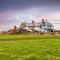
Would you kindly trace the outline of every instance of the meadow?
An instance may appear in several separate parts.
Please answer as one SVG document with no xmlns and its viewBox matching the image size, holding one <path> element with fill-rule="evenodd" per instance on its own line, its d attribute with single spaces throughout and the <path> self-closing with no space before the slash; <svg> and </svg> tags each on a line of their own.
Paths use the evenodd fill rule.
<svg viewBox="0 0 60 60">
<path fill-rule="evenodd" d="M 0 60 L 60 60 L 60 36 L 54 35 L 46 35 L 32 34 L 24 34 L 10 35 L 2 35 L 4 34 L 0 35 Z"/>
</svg>

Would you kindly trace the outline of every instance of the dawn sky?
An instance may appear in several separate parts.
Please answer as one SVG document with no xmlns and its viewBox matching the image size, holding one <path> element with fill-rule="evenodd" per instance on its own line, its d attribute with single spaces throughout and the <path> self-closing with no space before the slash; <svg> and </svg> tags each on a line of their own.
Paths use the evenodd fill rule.
<svg viewBox="0 0 60 60">
<path fill-rule="evenodd" d="M 42 18 L 43 20 L 43 18 L 46 19 L 54 25 L 54 28 L 59 29 L 60 29 L 60 0 L 0 0 L 0 31 L 5 30 L 11 29 L 14 25 L 19 26 L 20 26 L 20 24 L 22 21 L 31 22 L 33 18 L 35 21 L 36 22 L 40 22 Z"/>
</svg>

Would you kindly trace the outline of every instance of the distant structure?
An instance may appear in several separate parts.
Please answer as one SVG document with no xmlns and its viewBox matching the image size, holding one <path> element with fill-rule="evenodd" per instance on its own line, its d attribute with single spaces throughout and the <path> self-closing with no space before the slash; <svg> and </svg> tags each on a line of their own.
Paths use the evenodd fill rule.
<svg viewBox="0 0 60 60">
<path fill-rule="evenodd" d="M 42 21 L 37 23 L 36 23 L 33 19 L 31 23 L 23 22 L 21 23 L 20 27 L 18 27 L 14 26 L 14 28 L 7 31 L 7 33 L 8 34 L 14 34 L 27 33 L 40 33 L 38 34 L 42 33 L 46 33 L 55 32 L 57 31 L 54 31 L 54 27 L 51 23 L 47 21 L 47 18 L 46 20 L 42 19 Z M 2 33 L 6 33 L 6 32 L 2 32 Z"/>
<path fill-rule="evenodd" d="M 20 28 L 23 30 L 25 30 L 29 32 L 45 32 L 43 33 L 49 32 L 53 32 L 54 31 L 53 27 L 54 29 L 54 26 L 46 20 L 42 19 L 43 20 L 39 23 L 35 23 L 34 19 L 33 21 L 32 19 L 32 23 L 28 23 L 24 22 L 21 23 Z"/>
</svg>

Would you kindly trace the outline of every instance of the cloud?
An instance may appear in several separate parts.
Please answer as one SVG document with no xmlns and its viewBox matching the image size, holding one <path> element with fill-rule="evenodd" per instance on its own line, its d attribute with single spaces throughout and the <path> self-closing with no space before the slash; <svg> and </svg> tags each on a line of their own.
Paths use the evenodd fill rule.
<svg viewBox="0 0 60 60">
<path fill-rule="evenodd" d="M 11 9 L 21 9 L 19 10 L 23 9 L 22 10 L 33 7 L 42 6 L 60 6 L 60 0 L 0 0 L 0 11 L 3 11 Z"/>
</svg>

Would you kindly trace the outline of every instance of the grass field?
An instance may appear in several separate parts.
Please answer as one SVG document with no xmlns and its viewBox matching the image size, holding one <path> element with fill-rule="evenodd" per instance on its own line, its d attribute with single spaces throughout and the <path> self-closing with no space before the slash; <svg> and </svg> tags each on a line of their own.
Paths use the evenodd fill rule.
<svg viewBox="0 0 60 60">
<path fill-rule="evenodd" d="M 25 34 L 27 35 L 23 34 L 25 35 L 0 35 L 0 60 L 60 60 L 60 36 L 52 35 L 40 35 L 34 34 L 36 35 L 30 34 Z"/>
</svg>

